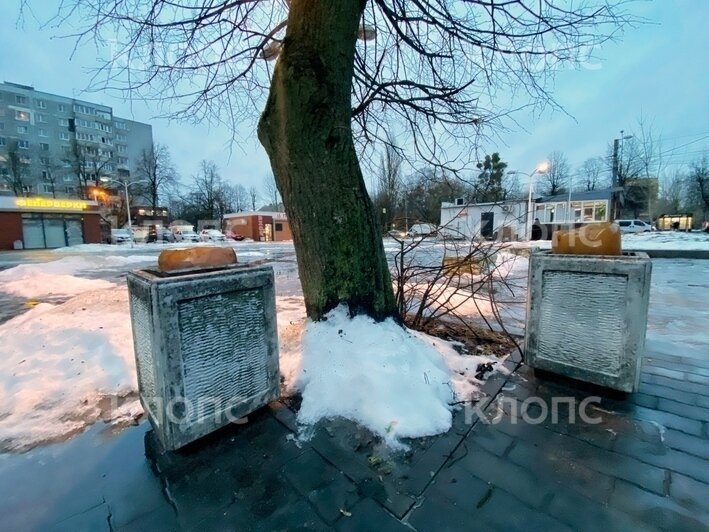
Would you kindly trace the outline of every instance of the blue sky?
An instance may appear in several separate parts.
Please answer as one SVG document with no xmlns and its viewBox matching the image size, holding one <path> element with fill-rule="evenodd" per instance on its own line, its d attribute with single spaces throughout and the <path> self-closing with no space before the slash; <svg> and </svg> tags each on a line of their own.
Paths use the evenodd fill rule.
<svg viewBox="0 0 709 532">
<path fill-rule="evenodd" d="M 657 0 L 653 2 L 638 1 L 630 6 L 632 12 L 647 19 L 648 23 L 627 30 L 619 43 L 608 43 L 597 51 L 598 61 L 594 68 L 559 71 L 553 93 L 567 113 L 549 110 L 536 117 L 524 111 L 515 116 L 522 127 L 486 147 L 487 152 L 498 150 L 511 169 L 528 172 L 552 150 L 564 151 L 574 168 L 590 157 L 605 154 L 609 142 L 620 135 L 620 130 L 632 131 L 642 114 L 663 137 L 662 149 L 667 153 L 666 162 L 678 165 L 686 164 L 709 147 L 709 38 L 705 28 L 709 15 L 709 0 Z M 252 133 L 253 123 L 245 123 L 240 133 L 245 139 L 231 144 L 231 132 L 225 128 L 176 123 L 154 118 L 156 111 L 141 101 L 127 102 L 109 94 L 83 93 L 90 83 L 90 68 L 97 66 L 97 50 L 89 45 L 81 48 L 71 57 L 74 41 L 57 38 L 58 30 L 40 30 L 35 20 L 27 19 L 22 27 L 17 26 L 18 0 L 5 0 L 0 7 L 0 74 L 3 80 L 32 85 L 39 90 L 84 98 L 112 106 L 118 115 L 153 123 L 155 140 L 168 145 L 183 179 L 195 172 L 200 159 L 215 159 L 225 178 L 235 183 L 261 188 L 264 177 L 270 170 L 265 154 Z M 30 1 L 36 10 L 54 4 L 55 0 Z"/>
</svg>

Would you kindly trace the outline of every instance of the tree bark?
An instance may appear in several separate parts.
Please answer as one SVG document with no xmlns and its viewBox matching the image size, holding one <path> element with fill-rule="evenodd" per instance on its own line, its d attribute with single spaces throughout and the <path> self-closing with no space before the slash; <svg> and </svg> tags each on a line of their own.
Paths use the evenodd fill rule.
<svg viewBox="0 0 709 532">
<path fill-rule="evenodd" d="M 351 89 L 357 32 L 365 0 L 293 0 L 290 5 L 287 30 L 282 50 L 274 70 L 268 101 L 259 123 L 258 136 L 268 155 L 292 230 L 307 313 L 310 318 L 316 320 L 341 303 L 347 304 L 352 314 L 366 314 L 380 320 L 396 314 L 395 302 L 378 223 L 366 188 L 353 142 L 351 126 Z"/>
</svg>

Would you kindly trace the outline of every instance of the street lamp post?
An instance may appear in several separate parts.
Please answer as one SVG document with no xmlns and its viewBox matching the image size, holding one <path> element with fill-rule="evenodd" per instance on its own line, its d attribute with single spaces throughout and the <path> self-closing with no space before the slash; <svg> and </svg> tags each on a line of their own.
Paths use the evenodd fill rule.
<svg viewBox="0 0 709 532">
<path fill-rule="evenodd" d="M 122 181 L 113 179 L 105 176 L 100 177 L 100 181 L 105 183 L 112 182 L 118 184 L 123 185 L 124 189 L 126 205 L 128 227 L 130 235 L 130 245 L 132 248 L 134 244 L 133 240 L 132 223 L 130 211 L 129 196 L 129 186 L 132 185 L 142 183 L 148 183 L 150 180 L 141 180 L 128 182 L 126 179 Z"/>
<path fill-rule="evenodd" d="M 538 165 L 531 173 L 518 172 L 518 171 L 509 172 L 508 174 L 518 174 L 526 176 L 528 179 L 529 184 L 527 206 L 527 214 L 525 228 L 525 236 L 526 240 L 531 240 L 531 234 L 533 210 L 533 205 L 532 198 L 534 178 L 535 174 L 542 174 L 547 172 L 549 166 L 548 162 L 544 161 Z"/>
</svg>

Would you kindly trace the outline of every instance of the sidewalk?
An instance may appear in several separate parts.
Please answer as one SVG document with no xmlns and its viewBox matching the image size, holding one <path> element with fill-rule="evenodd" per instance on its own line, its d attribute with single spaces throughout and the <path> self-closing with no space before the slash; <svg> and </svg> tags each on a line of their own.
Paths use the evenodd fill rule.
<svg viewBox="0 0 709 532">
<path fill-rule="evenodd" d="M 95 429 L 69 443 L 46 448 L 26 457 L 4 457 L 0 527 L 5 530 L 277 530 L 310 529 L 369 530 L 450 530 L 479 529 L 530 530 L 709 529 L 709 361 L 650 353 L 645 360 L 641 391 L 625 400 L 605 396 L 591 415 L 602 418 L 601 424 L 568 423 L 568 411 L 561 410 L 557 424 L 548 417 L 538 424 L 525 423 L 511 412 L 531 396 L 550 404 L 552 397 L 576 397 L 580 402 L 595 390 L 581 391 L 577 386 L 538 378 L 523 364 L 510 377 L 495 376 L 484 386 L 489 399 L 484 413 L 498 422 L 465 424 L 465 412 L 460 410 L 450 433 L 414 442 L 411 453 L 391 457 L 374 445 L 370 435 L 350 423 L 334 421 L 318 429 L 310 441 L 299 445 L 293 438 L 294 413 L 280 401 L 252 416 L 248 425 L 229 427 L 178 454 L 160 454 L 146 422 L 107 440 Z M 499 405 L 508 412 L 497 417 Z M 541 417 L 531 408 L 528 416 Z"/>
</svg>

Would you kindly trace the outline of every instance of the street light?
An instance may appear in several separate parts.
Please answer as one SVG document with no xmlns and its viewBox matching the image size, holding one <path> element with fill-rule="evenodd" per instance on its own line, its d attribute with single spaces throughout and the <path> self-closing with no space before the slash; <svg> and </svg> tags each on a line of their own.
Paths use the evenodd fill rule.
<svg viewBox="0 0 709 532">
<path fill-rule="evenodd" d="M 130 212 L 129 195 L 129 186 L 136 184 L 143 183 L 149 183 L 149 180 L 141 180 L 129 182 L 124 180 L 124 181 L 117 180 L 110 178 L 106 176 L 102 176 L 98 179 L 104 183 L 112 182 L 121 185 L 123 185 L 125 193 L 126 208 L 127 214 L 128 227 L 130 235 L 130 246 L 133 247 L 134 243 L 133 241 L 132 224 Z"/>
<path fill-rule="evenodd" d="M 529 183 L 529 188 L 527 206 L 527 217 L 525 226 L 526 240 L 531 240 L 531 220 L 533 215 L 532 202 L 532 198 L 534 178 L 535 174 L 543 174 L 547 172 L 549 168 L 549 164 L 547 160 L 539 163 L 532 172 L 528 174 L 523 172 L 514 171 L 507 174 L 520 174 L 528 177 Z"/>
</svg>

